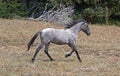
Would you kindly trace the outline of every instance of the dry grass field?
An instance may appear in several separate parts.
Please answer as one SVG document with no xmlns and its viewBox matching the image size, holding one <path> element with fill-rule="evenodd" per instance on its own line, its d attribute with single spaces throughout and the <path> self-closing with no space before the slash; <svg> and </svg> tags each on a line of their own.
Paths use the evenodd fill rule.
<svg viewBox="0 0 120 76">
<path fill-rule="evenodd" d="M 66 58 L 64 57 L 66 53 L 70 52 L 72 50 L 66 45 L 61 45 L 61 46 L 53 44 L 50 45 L 49 52 L 51 55 L 55 60 L 56 61 L 49 61 L 49 59 L 43 51 L 43 48 L 37 56 L 35 63 L 31 63 L 31 59 L 35 51 L 35 50 L 39 43 L 39 38 L 37 38 L 37 39 L 31 48 L 30 51 L 26 51 L 28 42 L 33 35 L 35 33 L 39 30 L 41 30 L 48 27 L 59 28 L 63 28 L 62 26 L 49 24 L 51 23 L 24 20 L 18 20 L 14 19 L 12 20 L 0 19 L 0 76 L 120 76 L 120 27 L 113 26 L 97 25 L 89 25 L 91 30 L 91 36 L 87 36 L 82 32 L 80 32 L 77 41 L 76 45 L 82 60 L 81 64 L 77 59 L 75 53 L 70 57 Z"/>
</svg>

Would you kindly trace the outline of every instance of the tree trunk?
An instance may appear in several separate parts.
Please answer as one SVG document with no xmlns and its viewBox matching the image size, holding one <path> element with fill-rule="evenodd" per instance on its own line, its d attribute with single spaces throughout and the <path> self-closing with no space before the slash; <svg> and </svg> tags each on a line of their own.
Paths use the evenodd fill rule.
<svg viewBox="0 0 120 76">
<path fill-rule="evenodd" d="M 109 16 L 108 9 L 109 11 L 108 6 L 105 6 L 106 15 L 105 16 L 105 22 L 108 26 L 109 20 Z"/>
</svg>

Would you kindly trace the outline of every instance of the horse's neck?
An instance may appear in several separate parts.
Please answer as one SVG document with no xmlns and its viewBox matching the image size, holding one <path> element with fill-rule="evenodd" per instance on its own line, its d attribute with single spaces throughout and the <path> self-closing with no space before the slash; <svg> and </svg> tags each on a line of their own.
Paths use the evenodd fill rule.
<svg viewBox="0 0 120 76">
<path fill-rule="evenodd" d="M 81 23 L 79 23 L 70 28 L 70 30 L 77 38 L 78 33 L 79 33 L 81 29 L 80 25 L 81 27 Z"/>
</svg>

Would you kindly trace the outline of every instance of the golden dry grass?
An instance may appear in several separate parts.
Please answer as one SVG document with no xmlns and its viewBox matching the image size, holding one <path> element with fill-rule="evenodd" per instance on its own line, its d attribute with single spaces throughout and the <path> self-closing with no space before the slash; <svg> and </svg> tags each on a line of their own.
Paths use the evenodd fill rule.
<svg viewBox="0 0 120 76">
<path fill-rule="evenodd" d="M 57 25 L 53 25 L 49 23 L 43 22 L 32 21 L 24 20 L 15 20 L 17 19 L 12 20 L 0 19 L 0 76 L 120 76 L 120 27 L 112 26 L 107 26 L 101 25 L 103 26 L 97 25 L 90 25 L 91 32 L 91 36 L 87 37 L 84 33 L 80 32 L 79 35 L 76 45 L 83 62 L 81 63 L 78 61 L 75 54 L 68 58 L 64 58 L 64 55 L 69 52 L 70 52 L 71 49 L 65 45 L 64 46 L 60 46 L 53 44 L 50 45 L 49 52 L 51 55 L 55 60 L 56 61 L 49 61 L 48 57 L 44 54 L 43 49 L 42 49 L 37 57 L 35 62 L 34 64 L 30 62 L 31 59 L 35 51 L 35 49 L 39 43 L 39 38 L 36 40 L 30 51 L 26 51 L 27 47 L 26 48 L 27 43 L 34 33 L 38 31 L 48 27 L 59 28 L 64 28 L 61 26 Z"/>
</svg>

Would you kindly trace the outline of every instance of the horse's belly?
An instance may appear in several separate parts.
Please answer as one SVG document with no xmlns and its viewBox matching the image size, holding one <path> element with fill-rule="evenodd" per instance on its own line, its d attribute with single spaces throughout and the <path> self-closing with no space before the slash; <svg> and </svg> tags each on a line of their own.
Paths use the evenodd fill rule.
<svg viewBox="0 0 120 76">
<path fill-rule="evenodd" d="M 59 42 L 52 41 L 52 43 L 62 45 L 67 44 L 67 43 L 59 41 Z"/>
<path fill-rule="evenodd" d="M 62 39 L 64 38 L 60 39 L 54 39 L 50 42 L 61 45 L 66 44 L 68 44 L 68 39 Z"/>
</svg>

